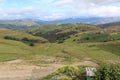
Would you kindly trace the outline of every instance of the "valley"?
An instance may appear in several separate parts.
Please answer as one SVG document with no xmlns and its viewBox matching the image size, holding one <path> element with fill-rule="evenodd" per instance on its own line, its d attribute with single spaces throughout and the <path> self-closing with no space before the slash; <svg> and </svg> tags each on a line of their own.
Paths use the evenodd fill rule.
<svg viewBox="0 0 120 80">
<path fill-rule="evenodd" d="M 0 73 L 0 79 L 5 80 L 37 80 L 38 78 L 42 78 L 54 72 L 60 68 L 66 66 L 94 66 L 98 66 L 98 64 L 103 63 L 119 64 L 120 62 L 120 28 L 117 24 L 117 26 L 111 26 L 107 28 L 102 28 L 95 25 L 89 24 L 54 24 L 52 25 L 45 25 L 29 28 L 27 28 L 23 30 L 17 28 L 17 30 L 12 29 L 6 28 L 0 28 L 0 68 L 1 66 Z M 1 72 L 5 70 L 7 71 L 3 72 Z M 12 72 L 15 74 L 10 74 Z"/>
</svg>

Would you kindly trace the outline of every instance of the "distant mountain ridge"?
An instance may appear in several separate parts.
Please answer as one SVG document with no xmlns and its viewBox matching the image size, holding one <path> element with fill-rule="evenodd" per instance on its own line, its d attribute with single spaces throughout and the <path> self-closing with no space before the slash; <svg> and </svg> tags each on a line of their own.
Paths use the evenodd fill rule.
<svg viewBox="0 0 120 80">
<path fill-rule="evenodd" d="M 97 25 L 102 28 L 106 28 L 115 26 L 119 26 L 120 28 L 120 22 L 110 22 L 112 23 L 101 24 Z"/>
<path fill-rule="evenodd" d="M 24 29 L 37 27 L 43 25 L 58 24 L 74 24 L 78 23 L 81 24 L 79 23 L 86 24 L 92 24 L 96 25 L 101 24 L 98 26 L 103 26 L 101 25 L 105 26 L 102 24 L 111 23 L 110 25 L 114 23 L 112 22 L 118 22 L 114 24 L 118 24 L 120 22 L 120 18 L 119 17 L 117 18 L 111 18 L 113 17 L 109 18 L 105 18 L 101 17 L 103 18 L 99 17 L 86 17 L 84 18 L 70 18 L 59 20 L 49 21 L 45 21 L 38 19 L 29 19 L 15 20 L 0 20 L 0 28 L 4 28 L 16 30 L 24 30 Z"/>
<path fill-rule="evenodd" d="M 52 24 L 65 24 L 72 23 L 70 24 L 79 23 L 83 23 L 87 24 L 85 23 L 92 24 L 101 24 L 113 22 L 119 22 L 120 21 L 120 17 L 117 18 L 115 17 L 103 18 L 105 17 L 86 17 L 84 18 L 70 18 L 58 20 L 50 21 L 48 21 L 36 20 L 37 19 L 33 20 L 33 21 L 39 24 L 45 25 Z"/>
<path fill-rule="evenodd" d="M 30 20 L 1 20 L 0 23 L 0 28 L 4 28 L 17 30 L 21 30 L 27 28 L 36 27 L 34 26 L 38 26 L 40 25 L 35 22 Z"/>
</svg>

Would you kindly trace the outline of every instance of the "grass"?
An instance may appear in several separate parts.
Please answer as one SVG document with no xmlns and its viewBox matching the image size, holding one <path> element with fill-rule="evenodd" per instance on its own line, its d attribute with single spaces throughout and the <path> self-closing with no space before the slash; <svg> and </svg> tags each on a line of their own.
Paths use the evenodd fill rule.
<svg viewBox="0 0 120 80">
<path fill-rule="evenodd" d="M 119 56 L 120 56 L 120 42 L 115 42 L 117 43 L 110 43 L 98 45 L 99 48 L 100 46 L 100 49 L 110 52 Z"/>
<path fill-rule="evenodd" d="M 37 32 L 40 32 L 44 34 L 45 33 L 57 30 L 60 30 L 61 33 L 63 33 L 71 31 L 78 31 L 76 32 L 84 31 L 88 31 L 92 30 L 90 31 L 94 30 L 98 30 L 100 28 L 95 27 L 97 26 L 86 24 L 62 24 L 58 25 L 54 24 L 53 25 L 49 25 L 43 26 L 36 28 L 34 28 L 27 31 L 31 31 L 33 34 Z"/>
<path fill-rule="evenodd" d="M 10 30 L 6 29 L 0 28 L 0 38 L 2 38 L 6 36 L 9 36 L 18 38 L 22 39 L 22 38 L 26 37 L 30 39 L 36 39 L 44 41 L 48 41 L 47 40 L 41 37 L 39 37 L 33 36 L 25 32 L 22 32 Z"/>
<path fill-rule="evenodd" d="M 7 30 L 1 29 L 2 33 L 0 33 L 0 60 L 1 62 L 4 61 L 19 59 L 29 60 L 34 63 L 36 64 L 40 64 L 44 59 L 41 60 L 41 58 L 36 58 L 37 55 L 37 57 L 41 56 L 45 56 L 49 58 L 51 58 L 51 57 L 56 59 L 56 61 L 59 60 L 63 60 L 60 62 L 66 62 L 71 63 L 73 62 L 85 60 L 87 58 L 89 58 L 94 61 L 99 62 L 103 62 L 109 60 L 113 60 L 118 61 L 120 60 L 120 56 L 118 55 L 120 51 L 118 50 L 119 46 L 113 45 L 110 44 L 115 44 L 116 42 L 120 44 L 120 41 L 112 41 L 108 43 L 104 42 L 85 43 L 77 43 L 71 40 L 74 38 L 71 38 L 67 40 L 63 43 L 62 44 L 54 43 L 43 43 L 45 44 L 36 43 L 35 46 L 31 47 L 21 42 L 10 40 L 5 40 L 3 37 L 7 35 L 8 35 L 21 38 L 23 37 L 27 37 L 31 39 L 37 39 L 35 38 L 42 40 L 40 39 L 45 40 L 45 39 L 30 35 L 26 33 L 25 32 L 24 36 L 22 32 L 18 32 Z M 107 49 L 107 45 L 104 49 L 105 45 L 103 48 L 103 44 L 108 45 L 112 45 Z M 112 49 L 113 47 L 114 51 L 112 53 L 110 49 L 109 51 L 109 48 Z M 45 60 L 46 64 L 47 63 L 46 61 L 46 57 Z M 117 49 L 114 49 L 115 48 Z"/>
<path fill-rule="evenodd" d="M 67 42 L 62 44 L 52 43 L 53 44 L 49 43 L 41 44 L 36 44 L 36 46 L 32 47 L 30 47 L 27 45 L 20 42 L 14 41 L 7 41 L 3 40 L 2 44 L 0 46 L 0 56 L 1 56 L 5 57 L 4 56 L 3 54 L 7 54 L 11 56 L 12 55 L 14 59 L 18 58 L 23 59 L 30 59 L 31 61 L 31 56 L 33 57 L 37 55 L 38 56 L 42 56 L 40 55 L 46 56 L 50 56 L 54 57 L 58 59 L 64 59 L 65 62 L 71 62 L 69 63 L 76 61 L 76 60 L 80 61 L 84 59 L 85 58 L 91 58 L 91 60 L 98 61 L 102 61 L 104 62 L 106 60 L 118 60 L 120 59 L 119 56 L 114 53 L 114 55 L 112 52 L 104 50 L 97 46 L 95 45 L 99 45 L 102 43 L 98 44 L 100 43 L 81 43 L 83 44 L 71 43 Z M 12 59 L 8 56 L 8 61 L 9 59 L 9 58 Z M 38 61 L 35 61 L 39 63 L 39 59 Z M 17 56 L 19 53 L 19 57 Z M 5 59 L 1 60 L 1 61 L 5 61 L 3 60 Z M 113 46 L 116 47 L 116 46 L 117 45 Z M 32 59 L 35 60 L 35 59 L 36 58 Z M 114 52 L 116 51 L 115 49 Z"/>
<path fill-rule="evenodd" d="M 109 51 L 107 51 L 98 47 L 98 45 L 102 44 L 106 44 L 104 43 L 83 43 L 81 44 L 73 43 L 65 42 L 67 43 L 59 44 L 56 43 L 52 44 L 45 44 L 39 45 L 35 47 L 34 48 L 33 50 L 34 54 L 39 55 L 51 56 L 56 58 L 58 59 L 62 59 L 60 58 L 64 59 L 63 61 L 71 63 L 77 61 L 81 61 L 85 59 L 85 58 L 89 58 L 94 61 L 99 62 L 103 62 L 108 60 L 112 60 L 119 61 L 120 59 L 120 57 L 118 55 L 114 54 Z M 115 45 L 114 47 L 116 47 Z"/>
<path fill-rule="evenodd" d="M 82 34 L 80 40 L 80 42 L 102 42 L 110 40 L 108 39 L 109 35 L 107 34 L 97 34 L 93 33 L 90 33 L 86 34 Z"/>
</svg>

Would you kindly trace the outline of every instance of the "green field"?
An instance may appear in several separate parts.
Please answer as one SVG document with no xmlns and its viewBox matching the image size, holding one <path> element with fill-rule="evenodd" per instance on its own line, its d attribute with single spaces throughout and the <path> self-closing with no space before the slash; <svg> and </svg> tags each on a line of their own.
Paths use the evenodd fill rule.
<svg viewBox="0 0 120 80">
<path fill-rule="evenodd" d="M 60 79 L 59 80 L 78 80 L 85 77 L 81 77 L 84 70 L 85 71 L 85 67 L 77 66 L 76 65 L 80 65 L 80 64 L 85 66 L 85 65 L 94 65 L 96 67 L 95 65 L 98 65 L 102 63 L 112 63 L 112 64 L 119 64 L 120 63 L 120 34 L 119 31 L 111 31 L 112 30 L 112 28 L 109 28 L 106 32 L 103 32 L 103 30 L 94 26 L 91 25 L 79 25 L 79 24 L 73 24 L 73 25 L 67 24 L 66 25 L 50 25 L 50 26 L 40 27 L 40 28 L 31 29 L 25 30 L 24 31 L 13 31 L 13 30 L 3 29 L 3 28 L 0 28 L 0 61 L 2 64 L 4 62 L 24 61 L 16 64 L 24 64 L 23 62 L 25 62 L 25 64 L 43 67 L 44 66 L 44 68 L 48 68 L 48 72 L 42 74 L 44 74 L 47 76 L 43 76 L 41 78 L 44 77 L 42 80 L 48 80 L 55 77 L 56 75 L 61 76 L 59 77 Z M 111 75 L 111 72 L 110 73 L 108 69 L 112 69 L 113 71 L 117 69 L 119 70 L 119 68 L 116 67 L 114 68 L 113 69 L 110 67 L 102 67 L 102 68 L 100 68 L 101 71 L 96 74 L 99 77 L 99 75 L 98 74 L 102 74 L 101 71 L 106 72 L 106 71 L 104 71 L 104 68 L 107 70 L 107 74 L 106 75 L 108 75 L 108 78 L 110 78 L 109 75 Z M 53 70 L 52 72 L 54 73 L 51 74 L 49 72 L 51 72 L 51 68 L 53 68 L 53 66 L 55 66 L 55 69 Z M 115 71 L 116 72 L 114 75 L 118 74 L 119 77 L 119 71 Z M 73 67 L 67 66 L 67 67 L 63 67 L 63 66 L 72 65 Z M 56 72 L 53 72 L 54 70 L 57 70 Z M 59 70 L 56 69 L 60 68 Z M 60 68 L 60 67 L 63 67 L 63 68 Z M 51 75 L 48 75 L 48 73 Z M 78 75 L 81 75 L 81 76 L 78 76 Z M 85 62 L 87 62 L 86 64 Z M 14 63 L 15 65 L 16 63 Z M 101 69 L 103 69 L 102 71 Z M 117 79 L 118 77 L 116 78 Z M 37 79 L 40 80 L 40 79 Z M 55 80 L 55 79 L 52 79 Z"/>
<path fill-rule="evenodd" d="M 54 63 L 56 60 L 56 62 L 60 60 L 62 64 L 62 62 L 67 62 L 69 63 L 79 61 L 85 60 L 86 58 L 90 58 L 90 60 L 98 62 L 102 62 L 111 60 L 112 61 L 119 62 L 120 58 L 119 54 L 120 50 L 119 52 L 120 45 L 119 47 L 120 41 L 118 40 L 119 41 L 102 42 L 84 43 L 79 43 L 72 41 L 72 38 L 68 39 L 63 43 L 60 44 L 56 43 L 48 43 L 50 42 L 44 43 L 36 43 L 35 46 L 32 47 L 24 43 L 18 41 L 10 40 L 6 40 L 5 41 L 4 36 L 10 35 L 8 36 L 13 36 L 17 38 L 20 38 L 27 37 L 31 39 L 39 39 L 44 41 L 48 41 L 42 38 L 30 35 L 26 33 L 12 31 L 4 29 L 1 29 L 0 38 L 0 61 L 5 61 L 19 59 L 29 60 L 36 64 L 43 63 L 48 63 L 49 61 L 47 62 L 46 58 L 43 60 L 35 57 L 38 56 L 45 56 L 49 58 L 50 57 L 55 58 L 55 61 L 51 61 L 51 63 Z M 110 51 L 112 50 L 108 48 L 111 48 L 115 50 Z M 33 60 L 33 61 L 31 60 L 32 58 Z M 117 44 L 118 46 L 115 45 Z"/>
</svg>

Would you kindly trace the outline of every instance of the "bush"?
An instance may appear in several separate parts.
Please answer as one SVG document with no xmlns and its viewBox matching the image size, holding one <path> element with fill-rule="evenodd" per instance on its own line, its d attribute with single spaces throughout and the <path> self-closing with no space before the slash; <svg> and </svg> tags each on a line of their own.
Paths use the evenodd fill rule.
<svg viewBox="0 0 120 80">
<path fill-rule="evenodd" d="M 19 41 L 19 39 L 14 37 L 9 36 L 5 36 L 4 39 L 10 40 L 14 40 Z"/>
<path fill-rule="evenodd" d="M 110 65 L 105 64 L 107 65 L 101 65 L 97 71 L 96 74 L 96 76 L 95 80 L 120 80 L 120 66 L 118 65 L 112 65 L 108 64 Z"/>
<path fill-rule="evenodd" d="M 29 46 L 34 46 L 34 44 L 32 43 L 30 43 Z"/>
<path fill-rule="evenodd" d="M 60 39 L 62 40 L 57 40 L 58 45 L 59 44 L 64 42 L 64 40 Z"/>
<path fill-rule="evenodd" d="M 76 39 L 73 39 L 73 41 L 76 41 Z"/>
<path fill-rule="evenodd" d="M 34 46 L 34 43 L 36 43 L 40 41 L 36 39 L 35 40 L 33 39 L 27 39 L 29 38 L 25 37 L 21 39 L 9 36 L 5 36 L 4 39 L 9 40 L 19 41 L 29 45 L 30 46 Z"/>
<path fill-rule="evenodd" d="M 85 71 L 85 67 L 75 66 L 66 66 L 64 67 L 63 67 L 59 69 L 55 72 L 50 75 L 49 75 L 46 77 L 41 80 L 85 80 L 85 76 L 84 75 Z"/>
</svg>

